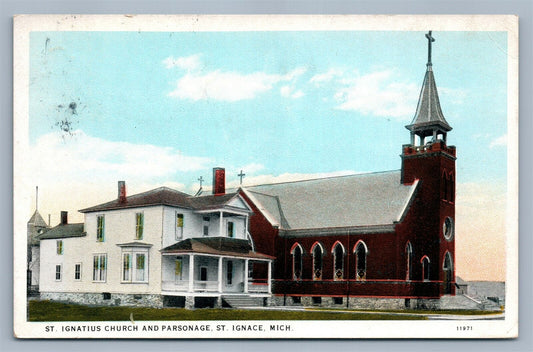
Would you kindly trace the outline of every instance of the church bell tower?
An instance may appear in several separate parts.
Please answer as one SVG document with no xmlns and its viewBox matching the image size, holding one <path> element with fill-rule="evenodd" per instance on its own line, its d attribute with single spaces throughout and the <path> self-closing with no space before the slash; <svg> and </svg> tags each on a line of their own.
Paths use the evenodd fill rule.
<svg viewBox="0 0 533 352">
<path fill-rule="evenodd" d="M 429 265 L 429 281 L 442 281 L 441 294 L 453 294 L 455 278 L 454 234 L 455 220 L 455 184 L 456 176 L 455 171 L 456 147 L 447 145 L 447 133 L 453 129 L 446 120 L 441 109 L 431 61 L 432 44 L 435 40 L 430 31 L 426 35 L 428 42 L 428 61 L 415 115 L 411 123 L 405 127 L 410 131 L 410 144 L 403 145 L 402 156 L 401 183 L 406 184 L 412 184 L 415 180 L 419 181 L 415 206 L 418 210 L 417 225 L 413 234 L 416 244 L 414 249 L 416 263 L 424 255 L 428 257 Z"/>
</svg>

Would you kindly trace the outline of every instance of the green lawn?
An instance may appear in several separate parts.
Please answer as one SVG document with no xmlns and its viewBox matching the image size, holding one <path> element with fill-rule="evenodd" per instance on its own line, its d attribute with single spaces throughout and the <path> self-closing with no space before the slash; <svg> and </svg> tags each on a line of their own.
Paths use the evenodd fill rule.
<svg viewBox="0 0 533 352">
<path fill-rule="evenodd" d="M 295 311 L 260 310 L 214 309 L 201 309 L 189 310 L 178 308 L 160 308 L 114 307 L 92 307 L 81 305 L 69 304 L 47 301 L 29 301 L 28 315 L 30 321 L 130 321 L 130 314 L 133 314 L 133 319 L 138 321 L 149 320 L 178 320 L 182 321 L 199 320 L 422 320 L 427 318 L 421 316 L 405 314 L 400 315 L 377 313 L 355 312 L 344 313 L 315 310 Z"/>
<path fill-rule="evenodd" d="M 502 307 L 502 311 L 478 310 L 447 310 L 443 309 L 437 310 L 416 310 L 412 309 L 400 310 L 388 310 L 385 312 L 392 313 L 413 314 L 436 315 L 488 315 L 501 313 L 504 311 Z M 319 307 L 310 309 L 314 310 L 322 311 L 339 310 L 343 310 L 343 308 L 326 308 Z M 364 310 L 358 309 L 357 312 L 366 312 L 364 311 L 373 312 L 378 312 L 375 310 Z"/>
</svg>

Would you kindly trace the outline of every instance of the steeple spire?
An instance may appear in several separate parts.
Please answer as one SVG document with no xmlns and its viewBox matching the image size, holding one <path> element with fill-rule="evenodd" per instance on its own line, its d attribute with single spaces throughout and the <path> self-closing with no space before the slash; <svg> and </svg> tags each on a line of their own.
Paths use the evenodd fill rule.
<svg viewBox="0 0 533 352">
<path fill-rule="evenodd" d="M 452 129 L 444 117 L 441 108 L 434 76 L 432 68 L 432 43 L 436 40 L 432 37 L 431 30 L 425 35 L 428 40 L 428 58 L 427 67 L 420 95 L 416 112 L 411 124 L 405 127 L 411 131 L 411 144 L 415 145 L 415 135 L 419 136 L 421 145 L 424 144 L 425 137 L 432 136 L 432 142 L 441 138 L 446 142 L 446 133 Z"/>
</svg>

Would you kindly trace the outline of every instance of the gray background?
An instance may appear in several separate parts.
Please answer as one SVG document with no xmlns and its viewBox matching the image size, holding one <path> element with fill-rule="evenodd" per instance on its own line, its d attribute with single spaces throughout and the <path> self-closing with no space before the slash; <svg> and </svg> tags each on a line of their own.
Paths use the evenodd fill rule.
<svg viewBox="0 0 533 352">
<path fill-rule="evenodd" d="M 0 70 L 0 162 L 3 167 L 0 173 L 0 219 L 3 226 L 3 244 L 0 248 L 0 266 L 4 275 L 0 285 L 0 351 L 119 351 L 208 351 L 288 351 L 292 350 L 307 351 L 380 351 L 384 350 L 397 351 L 452 351 L 473 350 L 496 351 L 533 351 L 532 300 L 533 257 L 530 252 L 533 247 L 532 234 L 532 179 L 533 173 L 530 140 L 533 136 L 532 111 L 533 84 L 532 67 L 533 0 L 408 0 L 396 1 L 392 0 L 312 1 L 262 1 L 258 0 L 210 1 L 157 0 L 153 1 L 99 0 L 42 1 L 36 0 L 0 0 Z M 307 14 L 517 14 L 520 18 L 520 215 L 520 338 L 513 340 L 302 340 L 216 340 L 208 341 L 174 340 L 18 340 L 13 337 L 12 234 L 13 222 L 12 193 L 12 154 L 13 150 L 12 125 L 13 110 L 12 101 L 12 47 L 13 41 L 12 16 L 16 14 L 68 14 L 72 13 L 83 14 Z"/>
</svg>

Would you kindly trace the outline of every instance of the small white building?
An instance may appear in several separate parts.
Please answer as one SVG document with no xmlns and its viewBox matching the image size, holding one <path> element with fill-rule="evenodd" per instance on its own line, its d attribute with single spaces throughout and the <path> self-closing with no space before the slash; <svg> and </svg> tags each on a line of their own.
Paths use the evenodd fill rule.
<svg viewBox="0 0 533 352">
<path fill-rule="evenodd" d="M 214 194 L 196 197 L 165 187 L 130 196 L 126 196 L 126 187 L 123 181 L 118 182 L 118 199 L 81 210 L 85 215 L 84 224 L 68 224 L 66 213 L 62 215 L 62 222 L 41 236 L 40 298 L 90 304 L 201 307 L 263 305 L 271 294 L 271 265 L 273 257 L 255 252 L 253 242 L 247 230 L 251 209 L 238 193 L 225 194 L 224 170 L 217 167 L 214 171 Z M 253 277 L 253 265 L 260 265 L 268 268 L 266 277 Z"/>
<path fill-rule="evenodd" d="M 33 295 L 37 293 L 39 289 L 39 285 L 40 245 L 39 236 L 46 232 L 49 228 L 37 209 L 36 210 L 27 223 L 27 295 Z"/>
</svg>

